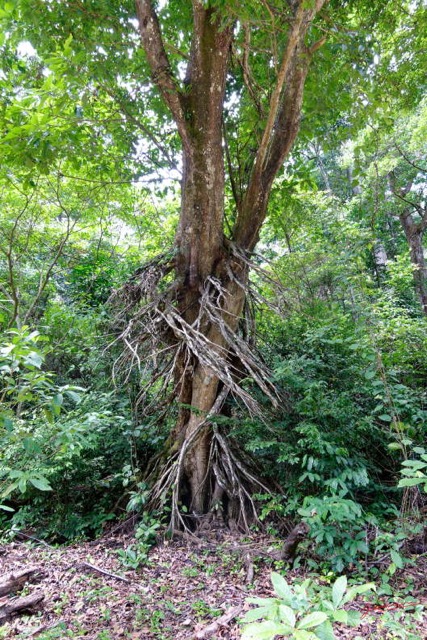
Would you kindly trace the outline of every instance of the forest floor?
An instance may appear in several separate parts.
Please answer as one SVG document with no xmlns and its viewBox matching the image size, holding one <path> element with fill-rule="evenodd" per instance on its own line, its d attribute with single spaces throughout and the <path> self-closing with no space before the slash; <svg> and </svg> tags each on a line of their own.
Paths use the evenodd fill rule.
<svg viewBox="0 0 427 640">
<path fill-rule="evenodd" d="M 55 548 L 42 544 L 15 541 L 0 547 L 0 576 L 32 566 L 38 567 L 42 573 L 39 583 L 24 586 L 24 595 L 39 590 L 45 595 L 42 605 L 33 615 L 18 616 L 0 627 L 0 639 L 7 638 L 49 640 L 55 638 L 84 638 L 88 640 L 157 640 L 212 639 L 233 640 L 240 638 L 239 618 L 252 606 L 245 602 L 249 596 L 272 596 L 270 576 L 275 564 L 259 557 L 271 547 L 272 539 L 258 535 L 239 539 L 230 534 L 211 532 L 210 536 L 199 542 L 182 538 L 171 542 L 162 542 L 150 550 L 148 563 L 136 570 L 123 568 L 118 551 L 134 542 L 129 534 L 103 537 L 97 541 Z M 361 611 L 361 623 L 357 629 L 336 625 L 336 637 L 342 639 L 389 639 L 426 640 L 427 634 L 427 582 L 427 559 L 426 555 L 417 557 L 412 565 L 393 576 L 393 596 L 361 596 L 350 606 Z M 311 576 L 302 567 L 285 572 L 286 579 L 291 583 Z"/>
</svg>

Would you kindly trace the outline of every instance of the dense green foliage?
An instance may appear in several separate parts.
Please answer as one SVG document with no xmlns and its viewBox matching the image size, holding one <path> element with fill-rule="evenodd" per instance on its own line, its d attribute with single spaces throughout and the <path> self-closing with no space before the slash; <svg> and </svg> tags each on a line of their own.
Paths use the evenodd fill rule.
<svg viewBox="0 0 427 640">
<path fill-rule="evenodd" d="M 406 30 L 396 15 L 395 3 L 385 3 L 372 51 L 355 8 L 341 8 L 341 20 L 347 10 L 359 35 L 333 33 L 309 82 L 299 145 L 275 185 L 253 277 L 257 344 L 282 398 L 277 409 L 255 389 L 264 410 L 263 420 L 249 415 L 237 401 L 231 401 L 223 423 L 246 454 L 255 457 L 263 477 L 277 480 L 283 492 L 259 497 L 262 518 L 276 528 L 282 515 L 294 522 L 302 518 L 310 525 L 312 560 L 337 573 L 385 550 L 394 567 L 402 565 L 402 537 L 389 535 L 393 527 L 401 527 L 399 511 L 416 519 L 424 503 L 427 421 L 427 319 L 420 306 L 408 244 L 399 216 L 410 205 L 419 223 L 425 209 L 427 107 L 423 99 L 421 3 L 411 3 Z M 148 72 L 134 38 L 128 41 L 116 26 L 124 21 L 119 3 L 100 3 L 91 21 L 75 15 L 70 26 L 59 2 L 49 3 L 55 16 L 48 24 L 30 20 L 27 13 L 43 18 L 28 3 L 5 3 L 0 16 L 8 28 L 2 36 L 0 212 L 0 523 L 3 530 L 26 529 L 58 541 L 99 534 L 109 519 L 144 510 L 145 472 L 166 438 L 177 407 L 156 407 L 149 419 L 142 417 L 140 403 L 143 378 L 122 358 L 109 299 L 114 289 L 128 280 L 140 265 L 170 247 L 176 223 L 178 188 L 175 183 L 178 141 L 155 90 L 136 84 L 135 78 Z M 252 105 L 244 104 L 239 114 L 232 105 L 241 97 L 242 79 L 237 71 L 229 86 L 228 144 L 240 161 L 235 173 L 242 185 L 257 117 Z M 182 28 L 176 46 L 185 48 L 186 14 L 175 10 L 164 16 L 167 32 Z M 330 71 L 321 102 L 313 88 L 323 69 Z M 107 17 L 112 28 L 99 27 L 111 4 L 117 9 Z M 266 62 L 259 56 L 253 74 L 265 73 Z M 150 521 L 144 544 L 155 535 L 156 524 Z M 231 225 L 233 212 L 230 183 L 227 204 Z M 332 83 L 339 82 L 339 98 L 329 92 Z M 344 90 L 352 74 L 357 76 L 350 93 Z M 395 60 L 405 46 L 408 54 L 399 65 Z M 161 180 L 151 186 L 154 166 Z M 160 139 L 168 138 L 166 156 Z M 396 191 L 390 189 L 390 175 L 394 176 Z M 137 561 L 129 551 L 125 562 Z M 38 52 L 22 43 L 30 40 Z"/>
</svg>

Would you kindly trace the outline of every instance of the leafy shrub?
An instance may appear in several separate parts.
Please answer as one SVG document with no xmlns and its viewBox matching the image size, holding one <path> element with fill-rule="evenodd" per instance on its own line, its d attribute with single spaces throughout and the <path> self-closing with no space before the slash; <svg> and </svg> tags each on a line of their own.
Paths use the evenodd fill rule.
<svg viewBox="0 0 427 640">
<path fill-rule="evenodd" d="M 414 447 L 412 451 L 418 456 L 418 459 L 409 459 L 402 462 L 403 468 L 400 473 L 404 476 L 399 482 L 397 486 L 401 488 L 404 487 L 423 486 L 424 491 L 427 492 L 427 450 L 423 447 Z"/>
<path fill-rule="evenodd" d="M 345 576 L 339 577 L 331 587 L 318 586 L 308 580 L 296 585 L 290 586 L 280 574 L 274 572 L 271 577 L 277 598 L 248 598 L 247 603 L 256 604 L 257 608 L 248 611 L 243 618 L 243 623 L 250 623 L 243 629 L 242 640 L 273 640 L 277 635 L 296 640 L 332 640 L 336 637 L 333 630 L 333 624 L 337 622 L 349 625 L 355 625 L 359 623 L 360 615 L 357 611 L 348 611 L 343 607 L 360 594 L 376 588 L 372 583 L 349 587 Z"/>
<path fill-rule="evenodd" d="M 310 529 L 310 536 L 316 544 L 315 551 L 320 558 L 326 569 L 331 569 L 336 573 L 340 573 L 348 566 L 357 564 L 361 556 L 365 556 L 368 552 L 367 535 L 366 529 L 367 517 L 362 517 L 362 509 L 360 505 L 342 494 L 321 497 L 320 498 L 308 497 L 304 499 L 303 507 L 298 510 L 304 521 L 308 522 Z"/>
<path fill-rule="evenodd" d="M 155 517 L 144 516 L 141 522 L 139 523 L 135 533 L 136 543 L 130 545 L 123 549 L 117 551 L 120 560 L 124 567 L 136 569 L 148 562 L 148 553 L 151 547 L 155 544 L 156 540 L 157 531 L 161 526 L 159 521 Z"/>
</svg>

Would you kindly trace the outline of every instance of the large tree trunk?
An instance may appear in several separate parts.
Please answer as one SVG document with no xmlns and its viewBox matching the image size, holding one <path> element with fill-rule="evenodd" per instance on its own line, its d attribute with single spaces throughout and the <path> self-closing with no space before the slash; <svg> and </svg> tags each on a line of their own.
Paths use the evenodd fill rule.
<svg viewBox="0 0 427 640">
<path fill-rule="evenodd" d="M 400 219 L 410 250 L 411 261 L 414 267 L 414 280 L 415 288 L 423 311 L 427 316 L 427 264 L 424 256 L 423 237 L 425 228 L 424 221 L 420 223 L 415 222 L 410 212 L 406 211 L 404 214 L 400 215 Z"/>
<path fill-rule="evenodd" d="M 222 134 L 225 88 L 235 25 L 218 10 L 199 0 L 193 0 L 193 32 L 191 53 L 182 91 L 179 82 L 173 75 L 163 43 L 161 29 L 151 0 L 135 0 L 142 42 L 156 84 L 176 123 L 183 144 L 183 171 L 180 221 L 176 237 L 175 284 L 175 300 L 166 319 L 177 341 L 179 357 L 175 361 L 174 382 L 180 408 L 177 422 L 171 434 L 171 447 L 183 462 L 174 478 L 175 485 L 186 486 L 188 494 L 187 505 L 197 515 L 206 513 L 225 490 L 223 477 L 219 480 L 212 452 L 213 429 L 208 419 L 213 412 L 219 411 L 228 391 L 237 389 L 236 381 L 246 368 L 239 364 L 239 350 L 235 344 L 241 344 L 238 329 L 244 306 L 248 281 L 248 257 L 255 247 L 266 213 L 273 180 L 290 150 L 298 132 L 304 84 L 312 54 L 323 43 L 323 39 L 307 47 L 305 41 L 310 24 L 326 0 L 309 3 L 299 0 L 288 9 L 289 31 L 275 85 L 271 91 L 270 107 L 261 141 L 255 156 L 248 186 L 239 203 L 234 232 L 231 238 L 224 238 L 224 205 L 225 193 L 224 154 Z M 266 382 L 259 376 L 259 385 L 266 389 Z M 228 470 L 232 462 L 231 454 L 227 460 Z"/>
</svg>

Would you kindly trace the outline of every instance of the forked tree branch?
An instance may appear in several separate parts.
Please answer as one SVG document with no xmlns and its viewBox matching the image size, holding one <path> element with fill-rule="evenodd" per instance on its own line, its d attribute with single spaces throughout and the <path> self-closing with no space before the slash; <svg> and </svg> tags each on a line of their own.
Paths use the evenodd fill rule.
<svg viewBox="0 0 427 640">
<path fill-rule="evenodd" d="M 265 218 L 270 190 L 275 177 L 295 141 L 298 132 L 302 106 L 303 92 L 312 54 L 324 44 L 325 39 L 321 38 L 310 47 L 306 46 L 305 39 L 312 21 L 328 0 L 318 0 L 308 9 L 304 0 L 299 0 L 296 6 L 295 15 L 279 70 L 275 87 L 271 96 L 268 117 L 254 163 L 242 206 L 238 214 L 234 234 L 234 240 L 243 250 L 252 251 L 258 239 L 259 231 Z"/>
<path fill-rule="evenodd" d="M 190 150 L 190 137 L 186 122 L 183 100 L 177 81 L 172 71 L 168 57 L 165 50 L 157 15 L 150 0 L 136 0 L 136 8 L 142 44 L 151 70 L 153 81 L 159 90 L 165 102 L 169 108 L 177 126 L 184 147 Z"/>
</svg>

